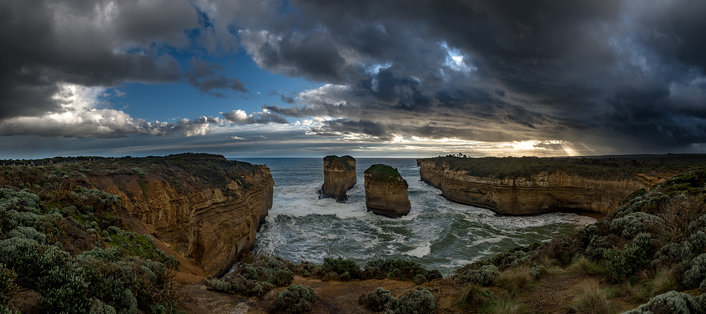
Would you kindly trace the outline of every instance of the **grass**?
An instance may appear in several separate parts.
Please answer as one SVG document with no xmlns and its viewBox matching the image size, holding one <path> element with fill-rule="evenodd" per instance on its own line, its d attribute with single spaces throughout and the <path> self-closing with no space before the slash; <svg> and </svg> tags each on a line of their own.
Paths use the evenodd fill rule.
<svg viewBox="0 0 706 314">
<path fill-rule="evenodd" d="M 583 256 L 582 255 L 566 268 L 569 272 L 581 272 L 593 276 L 605 276 L 608 272 L 607 268 L 603 265 L 599 263 L 591 261 Z"/>
<path fill-rule="evenodd" d="M 571 306 L 572 310 L 578 313 L 595 314 L 600 314 L 617 313 L 616 307 L 610 299 L 609 294 L 604 290 L 597 287 L 590 287 L 584 289 L 583 293 L 577 296 L 574 302 Z"/>
<path fill-rule="evenodd" d="M 364 171 L 365 174 L 370 176 L 372 180 L 378 181 L 403 182 L 407 182 L 402 178 L 397 169 L 394 168 L 387 165 L 381 164 L 374 164 Z"/>
<path fill-rule="evenodd" d="M 551 172 L 560 171 L 572 174 L 605 179 L 619 179 L 631 177 L 638 173 L 647 173 L 654 170 L 663 170 L 678 172 L 703 165 L 706 161 L 706 155 L 688 155 L 614 156 L 590 157 L 560 157 L 550 158 L 528 157 L 502 157 L 468 158 L 449 156 L 426 159 L 435 162 L 437 166 L 446 165 L 451 169 L 465 171 L 471 175 L 482 177 L 513 178 L 528 178 L 541 172 Z"/>
<path fill-rule="evenodd" d="M 355 170 L 355 160 L 352 156 L 348 155 L 342 156 L 330 155 L 325 157 L 324 156 L 324 161 L 333 162 L 340 162 L 346 170 Z"/>
<path fill-rule="evenodd" d="M 530 273 L 530 269 L 524 266 L 520 266 L 522 267 L 512 268 L 500 273 L 496 280 L 499 286 L 503 287 L 509 291 L 514 294 L 520 290 L 528 287 L 532 280 L 532 277 Z"/>
</svg>

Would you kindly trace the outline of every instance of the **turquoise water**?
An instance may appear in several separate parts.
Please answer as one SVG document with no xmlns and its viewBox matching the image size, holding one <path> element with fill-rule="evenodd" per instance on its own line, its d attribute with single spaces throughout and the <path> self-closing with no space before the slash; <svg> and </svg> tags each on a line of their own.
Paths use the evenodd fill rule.
<svg viewBox="0 0 706 314">
<path fill-rule="evenodd" d="M 258 164 L 265 164 L 270 168 L 275 181 L 273 206 L 264 224 L 258 232 L 255 249 L 258 254 L 272 254 L 294 261 L 309 261 L 321 263 L 325 257 L 342 257 L 354 260 L 362 266 L 370 259 L 388 257 L 401 257 L 411 259 L 429 268 L 439 269 L 445 275 L 470 262 L 499 253 L 519 245 L 526 245 L 536 241 L 546 241 L 556 234 L 570 231 L 580 225 L 592 223 L 594 219 L 569 213 L 556 213 L 525 217 L 498 216 L 489 210 L 450 202 L 442 197 L 439 190 L 421 181 L 415 159 L 357 159 L 357 185 L 348 192 L 348 202 L 342 204 L 330 199 L 318 199 L 317 192 L 323 182 L 323 159 L 238 159 Z M 383 163 L 396 168 L 409 183 L 409 195 L 412 206 L 410 215 L 397 219 L 375 215 L 366 211 L 363 184 L 363 172 L 370 164 Z"/>
</svg>

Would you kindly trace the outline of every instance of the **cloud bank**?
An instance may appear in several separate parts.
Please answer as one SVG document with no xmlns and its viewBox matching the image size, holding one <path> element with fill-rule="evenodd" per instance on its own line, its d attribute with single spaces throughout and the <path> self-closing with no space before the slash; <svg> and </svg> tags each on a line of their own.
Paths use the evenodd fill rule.
<svg viewBox="0 0 706 314">
<path fill-rule="evenodd" d="M 539 149 L 552 146 L 571 147 L 583 154 L 688 151 L 702 151 L 706 140 L 706 59 L 706 3 L 685 0 L 607 1 L 409 1 L 402 5 L 397 1 L 141 1 L 70 1 L 0 2 L 0 40 L 7 49 L 0 50 L 0 134 L 83 137 L 110 137 L 130 135 L 205 135 L 225 125 L 288 124 L 287 116 L 298 122 L 302 136 L 324 142 L 339 139 L 367 147 L 416 139 L 419 144 L 455 140 L 467 143 L 500 143 L 534 143 Z M 204 94 L 223 97 L 225 91 L 247 92 L 244 82 L 223 73 L 223 66 L 203 61 L 196 53 L 190 64 L 179 64 L 173 52 L 198 51 L 202 54 L 230 54 L 244 49 L 258 66 L 269 71 L 320 82 L 321 87 L 281 97 L 282 103 L 265 105 L 262 112 L 248 114 L 241 110 L 175 122 L 144 121 L 94 102 L 91 106 L 79 105 L 77 100 L 61 96 L 67 86 L 78 86 L 95 92 L 125 82 L 161 83 L 184 80 Z M 308 126 L 300 122 L 312 117 L 328 117 Z"/>
</svg>

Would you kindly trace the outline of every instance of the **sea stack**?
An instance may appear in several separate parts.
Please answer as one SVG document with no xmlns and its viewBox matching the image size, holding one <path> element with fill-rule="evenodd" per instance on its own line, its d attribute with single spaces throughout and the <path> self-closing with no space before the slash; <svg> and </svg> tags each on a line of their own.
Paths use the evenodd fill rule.
<svg viewBox="0 0 706 314">
<path fill-rule="evenodd" d="M 339 157 L 339 156 L 334 155 L 323 157 L 324 165 L 323 164 L 324 173 L 324 183 L 321 188 L 320 193 L 320 198 L 335 198 L 337 202 L 343 202 L 347 200 L 346 191 L 352 188 L 356 183 L 356 160 L 352 157 L 348 155 Z"/>
<path fill-rule="evenodd" d="M 395 218 L 407 215 L 412 207 L 408 195 L 408 185 L 396 169 L 384 164 L 376 164 L 369 167 L 364 173 L 364 184 L 366 199 L 366 205 L 369 210 L 376 214 Z"/>
</svg>

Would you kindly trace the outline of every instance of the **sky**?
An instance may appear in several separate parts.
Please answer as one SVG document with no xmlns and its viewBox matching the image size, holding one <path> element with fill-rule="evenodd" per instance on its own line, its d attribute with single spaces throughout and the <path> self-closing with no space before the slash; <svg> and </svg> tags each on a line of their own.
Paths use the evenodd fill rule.
<svg viewBox="0 0 706 314">
<path fill-rule="evenodd" d="M 381 0 L 332 1 L 98 0 L 46 0 L 24 1 L 2 0 L 0 10 L 0 158 L 13 159 L 74 155 L 131 156 L 160 155 L 183 152 L 208 152 L 233 157 L 319 157 L 330 154 L 350 154 L 357 157 L 424 157 L 460 153 L 472 156 L 564 156 L 620 154 L 706 153 L 706 8 L 706 1 L 676 0 L 483 1 Z"/>
</svg>

